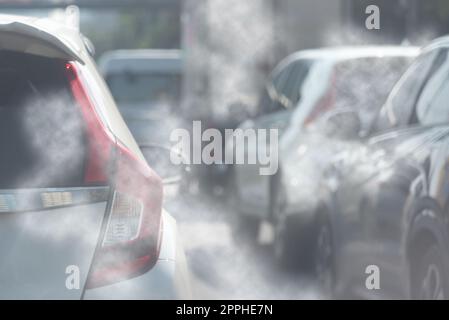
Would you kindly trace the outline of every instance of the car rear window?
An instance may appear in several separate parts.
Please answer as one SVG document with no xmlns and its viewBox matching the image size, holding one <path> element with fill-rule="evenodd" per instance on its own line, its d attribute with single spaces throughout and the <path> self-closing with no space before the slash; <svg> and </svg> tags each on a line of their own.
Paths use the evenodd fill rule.
<svg viewBox="0 0 449 320">
<path fill-rule="evenodd" d="M 107 75 L 106 80 L 112 94 L 119 105 L 124 104 L 145 104 L 151 106 L 151 104 L 166 103 L 178 103 L 180 97 L 181 75 L 169 73 L 135 73 L 130 71 L 121 73 L 116 73 Z"/>
<path fill-rule="evenodd" d="M 340 62 L 336 67 L 335 85 L 334 83 L 336 97 L 335 108 L 353 108 L 359 111 L 364 126 L 368 126 L 374 119 L 379 110 L 385 101 L 389 93 L 394 85 L 411 62 L 411 58 L 399 56 L 394 56 L 390 57 L 376 57 L 362 58 Z"/>
<path fill-rule="evenodd" d="M 42 188 L 80 186 L 84 181 L 84 166 L 87 150 L 81 111 L 74 102 L 65 72 L 65 61 L 34 56 L 27 54 L 5 51 L 0 51 L 0 189 Z"/>
</svg>

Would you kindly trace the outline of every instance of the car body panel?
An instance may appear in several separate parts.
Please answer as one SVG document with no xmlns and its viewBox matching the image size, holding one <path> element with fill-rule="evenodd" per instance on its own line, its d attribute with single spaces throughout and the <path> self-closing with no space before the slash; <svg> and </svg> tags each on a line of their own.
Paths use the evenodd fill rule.
<svg viewBox="0 0 449 320">
<path fill-rule="evenodd" d="M 163 214 L 163 224 L 164 228 L 161 248 L 159 258 L 155 266 L 148 272 L 138 277 L 103 287 L 86 290 L 83 298 L 87 300 L 118 299 L 191 299 L 191 290 L 189 280 L 189 273 L 180 241 L 177 235 L 176 221 L 165 211 Z"/>
<path fill-rule="evenodd" d="M 2 238 L 0 249 L 0 253 L 3 257 L 0 263 L 0 299 L 80 299 L 97 244 L 106 208 L 106 202 L 100 202 L 91 204 L 29 212 L 2 213 L 0 219 L 0 231 Z M 75 266 L 79 272 L 79 284 L 78 288 L 65 285 L 68 278 L 72 273 L 70 266 Z"/>
<path fill-rule="evenodd" d="M 16 51 L 56 58 L 71 60 L 76 60 L 82 63 L 85 56 L 84 45 L 80 37 L 73 37 L 74 31 L 60 24 L 53 22 L 48 19 L 43 19 L 19 16 L 4 15 L 0 15 L 0 36 L 2 39 L 0 49 Z"/>
<path fill-rule="evenodd" d="M 433 168 L 434 163 L 430 160 L 435 157 L 440 145 L 448 143 L 449 128 L 442 127 L 430 129 L 415 128 L 398 131 L 394 136 L 385 134 L 383 138 L 372 139 L 376 143 L 367 146 L 364 155 L 351 155 L 354 161 L 348 160 L 338 171 L 339 182 L 332 204 L 333 219 L 336 232 L 338 253 L 336 262 L 341 282 L 354 285 L 359 294 L 365 290 L 365 295 L 377 293 L 368 291 L 365 287 L 365 268 L 370 265 L 377 265 L 382 271 L 384 292 L 394 296 L 406 297 L 408 293 L 405 289 L 408 285 L 407 260 L 407 254 L 404 234 L 410 223 L 410 213 L 405 211 L 414 182 L 426 177 L 427 167 Z"/>
</svg>

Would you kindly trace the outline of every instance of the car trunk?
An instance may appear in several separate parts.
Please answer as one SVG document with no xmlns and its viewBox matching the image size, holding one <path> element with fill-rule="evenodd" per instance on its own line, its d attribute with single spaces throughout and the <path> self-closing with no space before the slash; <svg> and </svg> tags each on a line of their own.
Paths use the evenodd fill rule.
<svg viewBox="0 0 449 320">
<path fill-rule="evenodd" d="M 51 58 L 0 49 L 0 238 L 0 299 L 18 298 L 33 299 L 47 299 L 51 298 L 74 299 L 81 298 L 98 242 L 109 197 L 109 188 L 106 183 L 86 182 L 86 171 L 89 151 L 86 127 L 79 106 L 75 103 L 66 74 L 66 61 L 60 58 Z"/>
</svg>

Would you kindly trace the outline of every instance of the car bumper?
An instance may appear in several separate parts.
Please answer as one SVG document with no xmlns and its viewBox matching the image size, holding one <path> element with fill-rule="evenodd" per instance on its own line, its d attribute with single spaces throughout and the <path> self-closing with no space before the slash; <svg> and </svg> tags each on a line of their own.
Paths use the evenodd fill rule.
<svg viewBox="0 0 449 320">
<path fill-rule="evenodd" d="M 143 275 L 136 277 L 110 285 L 98 288 L 85 290 L 84 299 L 91 300 L 118 299 L 190 299 L 191 295 L 189 279 L 189 274 L 184 253 L 177 234 L 177 228 L 175 219 L 166 212 L 163 213 L 163 236 L 159 258 L 154 267 Z"/>
</svg>

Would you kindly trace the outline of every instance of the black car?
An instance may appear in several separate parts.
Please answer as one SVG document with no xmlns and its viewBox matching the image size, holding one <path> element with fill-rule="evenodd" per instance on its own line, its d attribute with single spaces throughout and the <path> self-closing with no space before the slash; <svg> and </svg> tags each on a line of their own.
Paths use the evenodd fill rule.
<svg viewBox="0 0 449 320">
<path fill-rule="evenodd" d="M 315 261 L 318 278 L 326 292 L 339 297 L 436 299 L 449 297 L 449 76 L 449 37 L 436 40 L 421 53 L 395 87 L 374 122 L 369 133 L 358 141 L 349 143 L 336 154 L 322 179 L 320 192 L 321 204 L 317 210 L 318 219 Z"/>
</svg>

